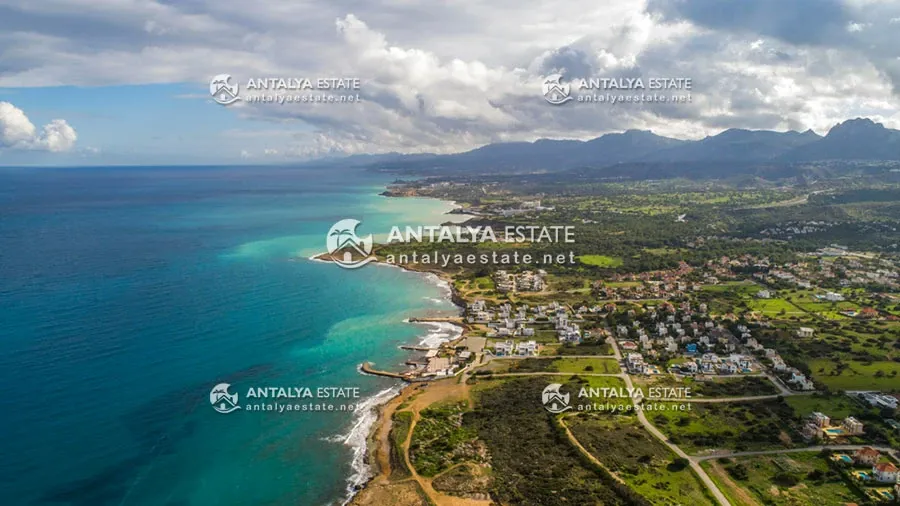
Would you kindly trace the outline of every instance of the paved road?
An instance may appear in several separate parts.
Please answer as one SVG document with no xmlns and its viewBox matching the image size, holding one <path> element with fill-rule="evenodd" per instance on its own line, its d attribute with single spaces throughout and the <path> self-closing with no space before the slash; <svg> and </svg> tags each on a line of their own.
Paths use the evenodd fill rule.
<svg viewBox="0 0 900 506">
<path fill-rule="evenodd" d="M 785 386 L 783 382 L 773 375 L 769 373 L 765 373 L 765 375 L 770 381 L 772 383 L 781 391 L 783 395 L 793 395 L 796 393 Z"/>
<path fill-rule="evenodd" d="M 539 372 L 498 373 L 495 373 L 490 376 L 495 377 L 518 376 L 584 376 L 625 378 L 628 376 L 621 373 L 597 373 L 575 372 L 554 372 L 550 371 L 546 372 Z"/>
<path fill-rule="evenodd" d="M 677 399 L 678 402 L 701 403 L 716 403 L 739 402 L 745 402 L 777 399 L 783 396 L 780 394 L 775 394 L 771 395 L 752 396 L 736 397 L 708 398 L 681 398 Z M 656 401 L 658 399 L 647 399 Z"/>
<path fill-rule="evenodd" d="M 665 445 L 678 456 L 688 460 L 692 469 L 714 496 L 721 506 L 731 506 L 731 504 L 725 496 L 701 466 L 698 461 L 693 460 L 678 446 L 670 442 L 667 437 L 652 424 L 646 417 L 643 410 L 639 409 L 640 400 L 633 399 L 636 414 L 638 419 L 645 429 Z M 627 388 L 631 389 L 635 388 L 629 374 L 623 374 L 623 375 Z M 615 355 L 620 358 L 621 354 L 615 340 L 611 340 Z"/>
<path fill-rule="evenodd" d="M 600 359 L 611 359 L 618 358 L 614 355 L 540 355 L 536 356 L 493 356 L 492 360 L 511 360 L 534 359 L 556 359 L 579 358 L 584 358 L 589 359 L 593 358 Z"/>
<path fill-rule="evenodd" d="M 826 449 L 837 451 L 842 451 L 857 450 L 869 446 L 881 452 L 892 454 L 894 450 L 889 447 L 866 445 L 821 445 L 816 446 L 788 449 L 754 451 L 740 452 L 724 451 L 713 454 L 691 456 L 690 459 L 697 462 L 713 459 L 779 454 L 784 454 L 804 452 L 818 452 Z"/>
</svg>

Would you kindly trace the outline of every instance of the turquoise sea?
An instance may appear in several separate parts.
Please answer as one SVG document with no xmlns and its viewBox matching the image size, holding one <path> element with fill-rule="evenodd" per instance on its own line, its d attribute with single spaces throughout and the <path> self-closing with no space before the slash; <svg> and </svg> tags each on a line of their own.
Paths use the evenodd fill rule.
<svg viewBox="0 0 900 506">
<path fill-rule="evenodd" d="M 456 314 L 445 287 L 435 278 L 375 264 L 351 271 L 307 258 L 324 250 L 325 236 L 331 224 L 346 217 L 362 220 L 361 233 L 386 233 L 391 225 L 427 225 L 447 221 L 452 204 L 428 199 L 395 199 L 378 196 L 391 177 L 339 168 L 219 167 L 134 167 L 126 168 L 0 168 L 0 385 L 0 503 L 12 505 L 136 506 L 341 505 L 351 487 L 367 477 L 361 447 L 373 412 L 289 413 L 216 413 L 208 402 L 211 387 L 225 381 L 242 394 L 246 385 L 298 387 L 359 387 L 368 406 L 391 395 L 398 382 L 359 374 L 357 366 L 366 359 L 383 368 L 398 368 L 410 356 L 397 346 L 452 335 L 453 328 L 403 323 L 410 316 Z"/>
</svg>

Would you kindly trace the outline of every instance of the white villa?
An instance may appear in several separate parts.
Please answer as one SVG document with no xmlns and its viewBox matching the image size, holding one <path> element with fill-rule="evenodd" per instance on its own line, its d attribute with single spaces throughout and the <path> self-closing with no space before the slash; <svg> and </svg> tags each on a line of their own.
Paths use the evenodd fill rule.
<svg viewBox="0 0 900 506">
<path fill-rule="evenodd" d="M 803 338 L 809 338 L 813 337 L 815 331 L 811 328 L 807 327 L 800 327 L 797 331 L 797 336 Z"/>
<path fill-rule="evenodd" d="M 538 344 L 532 340 L 533 341 L 519 342 L 516 346 L 516 355 L 523 356 L 538 356 Z"/>
<path fill-rule="evenodd" d="M 889 462 L 883 462 L 873 466 L 873 476 L 876 481 L 882 483 L 898 483 L 898 474 L 900 474 L 900 470 L 893 464 Z"/>
<path fill-rule="evenodd" d="M 511 355 L 514 350 L 514 343 L 510 340 L 500 342 L 496 342 L 494 345 L 495 354 L 498 356 L 504 356 Z"/>
</svg>

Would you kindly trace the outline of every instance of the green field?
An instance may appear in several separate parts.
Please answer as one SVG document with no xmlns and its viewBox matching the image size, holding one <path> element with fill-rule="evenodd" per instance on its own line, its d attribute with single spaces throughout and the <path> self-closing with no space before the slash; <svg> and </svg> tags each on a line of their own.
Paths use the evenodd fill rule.
<svg viewBox="0 0 900 506">
<path fill-rule="evenodd" d="M 805 418 L 814 412 L 820 412 L 836 420 L 845 418 L 849 416 L 859 416 L 860 412 L 865 409 L 852 399 L 844 395 L 823 395 L 816 394 L 812 395 L 792 396 L 785 398 L 786 402 L 793 408 L 797 415 Z"/>
<path fill-rule="evenodd" d="M 547 370 L 557 372 L 617 374 L 621 372 L 617 360 L 610 358 L 561 358 L 552 361 L 552 366 Z"/>
<path fill-rule="evenodd" d="M 900 363 L 891 361 L 879 361 L 868 364 L 860 362 L 847 362 L 847 366 L 838 372 L 836 364 L 832 359 L 817 359 L 810 362 L 809 366 L 816 381 L 826 385 L 833 390 L 873 390 L 896 391 L 900 390 L 900 380 L 897 376 L 900 372 Z"/>
<path fill-rule="evenodd" d="M 778 389 L 767 377 L 751 376 L 746 377 L 740 377 L 719 379 L 706 381 L 685 381 L 684 386 L 691 388 L 692 397 L 738 397 L 772 395 L 780 393 Z"/>
<path fill-rule="evenodd" d="M 766 400 L 764 401 L 716 403 L 692 403 L 689 411 L 668 409 L 645 413 L 647 417 L 674 443 L 688 453 L 695 453 L 709 449 L 729 449 L 739 451 L 774 449 L 794 446 L 792 433 L 787 421 L 793 417 L 793 410 L 782 400 Z M 658 403 L 669 407 L 671 403 Z"/>
<path fill-rule="evenodd" d="M 760 290 L 762 288 L 755 283 L 747 281 L 730 281 L 712 285 L 704 285 L 701 291 L 719 294 L 726 293 L 741 296 L 751 296 Z"/>
<path fill-rule="evenodd" d="M 622 258 L 603 255 L 590 254 L 592 255 L 583 255 L 576 257 L 582 264 L 593 266 L 608 268 L 613 268 L 622 266 L 624 262 Z"/>
<path fill-rule="evenodd" d="M 571 373 L 575 375 L 580 373 L 587 374 L 620 374 L 620 369 L 616 360 L 611 358 L 590 358 L 586 357 L 568 358 L 564 357 L 556 358 L 543 358 L 529 357 L 527 358 L 501 358 L 493 359 L 488 365 L 478 368 L 479 371 L 489 371 L 495 374 L 512 373 Z"/>
<path fill-rule="evenodd" d="M 734 506 L 750 506 L 760 504 L 780 506 L 804 506 L 833 505 L 859 502 L 862 498 L 846 484 L 838 472 L 829 468 L 827 461 L 816 451 L 777 456 L 762 456 L 733 459 L 708 460 L 701 464 Z"/>
<path fill-rule="evenodd" d="M 764 299 L 754 298 L 747 301 L 747 305 L 751 310 L 760 312 L 767 316 L 773 317 L 781 315 L 792 316 L 804 315 L 804 312 L 786 300 L 781 298 Z"/>
<path fill-rule="evenodd" d="M 643 429 L 633 416 L 605 415 L 585 415 L 566 418 L 566 422 L 576 439 L 596 458 L 631 487 L 655 505 L 675 505 L 688 504 L 698 506 L 715 504 L 706 488 L 689 467 L 675 463 L 675 455 L 665 446 Z"/>
<path fill-rule="evenodd" d="M 813 302 L 795 301 L 796 305 L 810 313 L 814 313 L 832 319 L 842 320 L 850 318 L 839 313 L 840 311 L 849 310 L 859 311 L 860 307 L 854 303 L 845 301 L 833 303 L 831 302 Z"/>
<path fill-rule="evenodd" d="M 624 380 L 618 377 L 586 376 L 578 376 L 576 375 L 564 381 L 555 380 L 560 383 L 567 383 L 567 391 L 572 394 L 572 403 L 575 408 L 579 410 L 579 405 L 587 406 L 594 402 L 606 402 L 628 406 L 632 404 L 631 399 L 615 399 L 605 398 L 601 396 L 592 396 L 588 395 L 584 400 L 576 401 L 578 392 L 581 388 L 592 389 L 612 388 L 617 389 L 624 389 L 625 385 Z M 586 390 L 588 394 L 593 393 L 589 390 Z"/>
<path fill-rule="evenodd" d="M 564 356 L 569 355 L 612 355 L 613 353 L 612 347 L 606 343 L 601 343 L 588 342 L 576 345 L 563 345 L 558 347 L 553 350 L 556 355 Z"/>
</svg>

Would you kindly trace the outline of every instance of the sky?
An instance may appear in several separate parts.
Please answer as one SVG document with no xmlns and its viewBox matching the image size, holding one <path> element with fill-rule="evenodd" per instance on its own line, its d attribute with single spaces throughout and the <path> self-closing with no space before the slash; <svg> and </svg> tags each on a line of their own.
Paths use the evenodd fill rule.
<svg viewBox="0 0 900 506">
<path fill-rule="evenodd" d="M 291 0 L 0 0 L 0 165 L 45 165 L 279 163 L 361 153 L 448 153 L 468 150 L 488 143 L 549 138 L 589 139 L 610 132 L 639 129 L 678 138 L 696 139 L 732 128 L 813 131 L 823 134 L 843 120 L 864 116 L 900 129 L 900 0 L 759 0 L 736 2 L 713 0 L 453 0 Z M 589 103 L 573 100 L 555 106 L 544 99 L 544 82 L 555 74 L 571 86 L 572 98 L 586 91 L 575 89 L 580 79 L 631 79 L 690 78 L 691 90 L 676 90 L 685 103 Z M 359 79 L 359 90 L 251 90 L 250 79 L 294 79 L 299 83 L 326 78 Z M 249 97 L 301 94 L 323 96 L 360 95 L 354 103 L 252 103 Z M 210 79 L 226 73 L 242 99 L 222 106 L 211 95 Z M 592 90 L 599 95 L 622 90 Z"/>
</svg>

